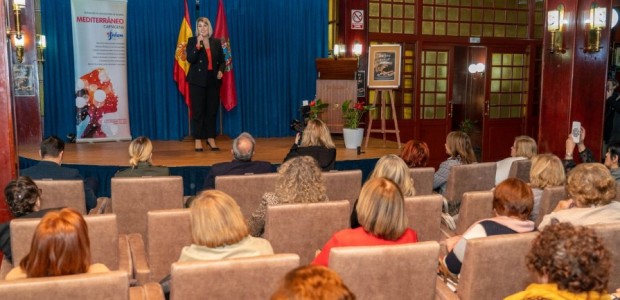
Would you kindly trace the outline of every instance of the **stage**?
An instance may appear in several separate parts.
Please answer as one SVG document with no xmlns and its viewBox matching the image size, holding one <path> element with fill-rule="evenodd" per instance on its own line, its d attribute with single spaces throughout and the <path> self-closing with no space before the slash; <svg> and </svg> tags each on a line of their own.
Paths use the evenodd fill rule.
<svg viewBox="0 0 620 300">
<path fill-rule="evenodd" d="M 193 195 L 202 189 L 204 178 L 209 171 L 211 165 L 232 160 L 232 139 L 225 136 L 218 136 L 216 141 L 220 151 L 211 151 L 205 146 L 204 152 L 195 152 L 193 140 L 189 141 L 153 141 L 154 147 L 152 159 L 154 165 L 170 166 L 171 175 L 183 176 L 185 195 Z M 97 196 L 110 196 L 110 180 L 117 171 L 127 168 L 129 159 L 128 151 L 129 141 L 114 142 L 65 144 L 63 165 L 69 167 L 78 169 L 83 177 L 92 177 L 97 178 L 99 185 Z M 336 170 L 362 169 L 364 179 L 372 170 L 377 159 L 386 154 L 399 154 L 397 142 L 380 140 L 372 137 L 367 148 L 362 147 L 362 153 L 358 154 L 356 149 L 346 149 L 341 135 L 333 135 L 337 150 Z M 252 160 L 259 160 L 268 161 L 275 165 L 281 164 L 294 140 L 293 136 L 285 138 L 262 138 L 256 139 L 255 155 Z M 35 165 L 39 159 L 39 149 L 37 144 L 30 146 L 20 146 L 19 153 L 20 169 Z"/>
</svg>

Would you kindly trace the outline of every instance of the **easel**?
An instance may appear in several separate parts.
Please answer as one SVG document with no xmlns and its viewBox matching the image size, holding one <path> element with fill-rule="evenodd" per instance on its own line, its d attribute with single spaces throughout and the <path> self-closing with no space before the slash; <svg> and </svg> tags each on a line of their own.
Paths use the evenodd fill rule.
<svg viewBox="0 0 620 300">
<path fill-rule="evenodd" d="M 397 118 L 397 112 L 395 107 L 395 103 L 394 90 L 381 89 L 377 89 L 375 92 L 375 97 L 374 106 L 381 104 L 380 111 L 381 129 L 372 129 L 373 118 L 370 115 L 367 129 L 365 146 L 363 147 L 367 148 L 371 132 L 377 132 L 383 134 L 383 141 L 385 145 L 386 139 L 386 133 L 395 133 L 396 135 L 399 150 L 401 146 L 400 135 Z M 386 93 L 389 97 L 391 106 L 392 116 L 394 124 L 395 129 L 391 130 L 386 129 L 386 106 L 384 98 Z"/>
</svg>

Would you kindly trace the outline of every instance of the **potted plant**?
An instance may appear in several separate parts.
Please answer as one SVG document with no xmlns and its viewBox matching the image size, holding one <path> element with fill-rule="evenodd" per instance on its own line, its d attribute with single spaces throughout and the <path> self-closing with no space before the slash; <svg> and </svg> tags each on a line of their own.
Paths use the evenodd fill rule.
<svg viewBox="0 0 620 300">
<path fill-rule="evenodd" d="M 342 105 L 342 109 L 344 125 L 343 130 L 343 135 L 345 142 L 345 147 L 348 149 L 355 149 L 361 145 L 363 137 L 363 128 L 358 128 L 361 120 L 365 112 L 370 111 L 375 109 L 375 105 L 364 105 L 364 102 L 357 102 L 353 103 L 353 100 L 346 100 Z"/>
<path fill-rule="evenodd" d="M 310 102 L 309 107 L 310 107 L 310 111 L 308 117 L 309 120 L 315 119 L 319 119 L 320 114 L 327 108 L 329 104 L 328 103 L 324 103 L 321 99 L 317 99 Z"/>
</svg>

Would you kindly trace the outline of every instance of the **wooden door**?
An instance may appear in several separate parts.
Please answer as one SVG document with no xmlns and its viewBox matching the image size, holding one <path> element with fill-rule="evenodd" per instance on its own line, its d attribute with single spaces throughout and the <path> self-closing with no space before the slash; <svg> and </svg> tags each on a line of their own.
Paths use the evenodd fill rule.
<svg viewBox="0 0 620 300">
<path fill-rule="evenodd" d="M 515 137 L 525 133 L 528 106 L 530 102 L 528 98 L 530 59 L 525 47 L 517 47 L 513 46 L 509 48 L 489 47 L 485 73 L 487 84 L 483 122 L 483 138 L 482 161 L 496 161 L 508 157 Z"/>
</svg>

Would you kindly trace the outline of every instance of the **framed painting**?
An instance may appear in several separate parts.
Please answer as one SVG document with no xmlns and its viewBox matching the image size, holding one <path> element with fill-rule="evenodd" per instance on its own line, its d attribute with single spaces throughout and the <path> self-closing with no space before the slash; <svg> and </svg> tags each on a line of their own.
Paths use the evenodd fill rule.
<svg viewBox="0 0 620 300">
<path fill-rule="evenodd" d="M 368 88 L 398 88 L 400 84 L 401 70 L 401 46 L 397 44 L 385 44 L 383 45 L 373 45 L 369 47 L 368 76 Z"/>
</svg>

